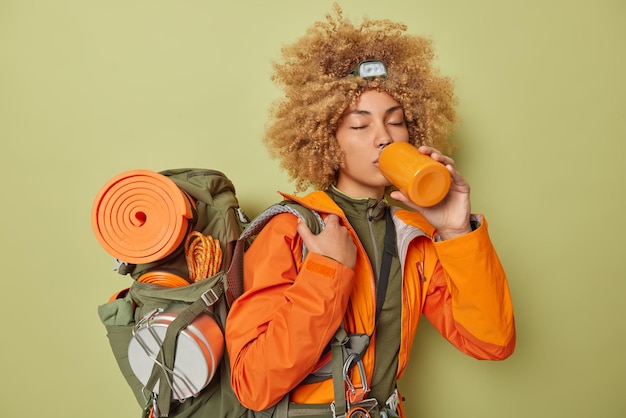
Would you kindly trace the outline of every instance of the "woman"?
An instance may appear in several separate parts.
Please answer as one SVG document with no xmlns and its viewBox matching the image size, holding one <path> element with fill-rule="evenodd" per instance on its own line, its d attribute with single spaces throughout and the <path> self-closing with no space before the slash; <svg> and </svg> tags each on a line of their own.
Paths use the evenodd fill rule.
<svg viewBox="0 0 626 418">
<path fill-rule="evenodd" d="M 513 352 L 515 343 L 513 309 L 504 272 L 488 236 L 486 219 L 470 214 L 469 185 L 457 171 L 453 159 L 438 150 L 450 151 L 448 140 L 455 117 L 452 84 L 431 67 L 433 53 L 428 40 L 406 34 L 404 25 L 385 21 L 365 21 L 358 27 L 343 18 L 337 5 L 336 15 L 316 24 L 297 42 L 283 50 L 283 62 L 275 65 L 274 80 L 284 86 L 284 97 L 273 110 L 273 121 L 264 138 L 269 149 L 295 181 L 299 192 L 310 186 L 319 189 L 303 197 L 283 195 L 321 214 L 326 227 L 316 236 L 292 214 L 277 215 L 259 235 L 245 256 L 245 293 L 234 303 L 227 322 L 226 339 L 232 370 L 232 386 L 243 405 L 260 411 L 286 399 L 290 409 L 305 408 L 320 416 L 361 408 L 373 416 L 401 414 L 395 383 L 405 370 L 420 315 L 424 314 L 437 330 L 460 351 L 479 359 L 503 360 Z M 447 167 L 453 181 L 449 193 L 440 204 L 427 208 L 417 206 L 398 190 L 387 195 L 406 208 L 390 207 L 386 198 L 390 184 L 378 168 L 378 155 L 391 142 L 409 142 Z M 311 375 L 323 364 L 339 327 L 352 335 L 367 335 L 369 343 L 346 365 L 344 378 L 311 379 Z M 357 71 L 360 63 L 375 59 L 377 75 Z M 391 237 L 392 249 L 386 252 L 385 240 Z M 302 260 L 303 244 L 309 252 Z"/>
</svg>

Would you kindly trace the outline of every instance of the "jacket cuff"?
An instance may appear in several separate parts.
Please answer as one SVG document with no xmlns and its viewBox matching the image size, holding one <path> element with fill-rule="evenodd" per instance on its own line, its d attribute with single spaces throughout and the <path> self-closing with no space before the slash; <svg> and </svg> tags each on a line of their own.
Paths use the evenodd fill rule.
<svg viewBox="0 0 626 418">
<path fill-rule="evenodd" d="M 480 228 L 482 225 L 483 219 L 483 215 L 479 214 L 471 214 L 470 217 L 470 224 L 472 231 L 473 232 Z M 444 240 L 440 235 L 435 232 L 432 239 L 436 243 L 444 241 Z"/>
<path fill-rule="evenodd" d="M 347 274 L 351 277 L 354 275 L 354 271 L 341 263 L 329 257 L 311 252 L 308 253 L 302 266 L 302 269 L 314 274 L 330 280 L 341 277 Z"/>
</svg>

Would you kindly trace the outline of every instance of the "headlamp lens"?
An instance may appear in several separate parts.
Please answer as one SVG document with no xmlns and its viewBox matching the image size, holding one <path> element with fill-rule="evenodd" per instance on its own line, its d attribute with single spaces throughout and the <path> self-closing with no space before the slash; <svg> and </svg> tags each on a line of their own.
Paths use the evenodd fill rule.
<svg viewBox="0 0 626 418">
<path fill-rule="evenodd" d="M 357 67 L 349 73 L 366 79 L 377 77 L 386 77 L 387 73 L 386 68 L 382 61 L 376 60 L 362 61 Z"/>
</svg>

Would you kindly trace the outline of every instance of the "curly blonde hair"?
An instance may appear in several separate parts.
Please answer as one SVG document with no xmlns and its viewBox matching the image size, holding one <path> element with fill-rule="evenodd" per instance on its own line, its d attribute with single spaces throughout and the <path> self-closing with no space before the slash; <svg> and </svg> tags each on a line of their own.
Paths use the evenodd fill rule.
<svg viewBox="0 0 626 418">
<path fill-rule="evenodd" d="M 334 4 L 336 16 L 328 14 L 325 21 L 317 22 L 296 42 L 282 49 L 283 62 L 275 62 L 272 80 L 283 88 L 284 96 L 274 104 L 270 111 L 271 119 L 263 140 L 273 158 L 277 158 L 296 184 L 296 191 L 303 191 L 311 187 L 324 189 L 336 182 L 338 170 L 343 162 L 343 153 L 334 137 L 338 124 L 345 110 L 355 105 L 361 93 L 371 89 L 387 92 L 403 106 L 411 143 L 417 146 L 424 144 L 435 147 L 445 153 L 452 151 L 449 139 L 456 116 L 454 107 L 456 103 L 451 80 L 438 74 L 431 64 L 434 56 L 431 41 L 425 38 L 406 34 L 406 25 L 385 20 L 366 20 L 358 27 L 343 18 L 341 8 Z M 371 59 L 383 61 L 389 74 L 385 78 L 365 79 L 348 75 L 360 62 Z"/>
</svg>

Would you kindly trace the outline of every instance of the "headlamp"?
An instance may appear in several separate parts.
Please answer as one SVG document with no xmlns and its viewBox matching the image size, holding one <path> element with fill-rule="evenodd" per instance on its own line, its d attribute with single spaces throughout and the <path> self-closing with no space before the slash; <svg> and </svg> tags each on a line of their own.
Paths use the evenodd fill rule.
<svg viewBox="0 0 626 418">
<path fill-rule="evenodd" d="M 386 68 L 383 62 L 379 60 L 368 60 L 362 62 L 348 74 L 354 75 L 366 79 L 371 79 L 375 77 L 386 77 L 387 73 Z"/>
</svg>

